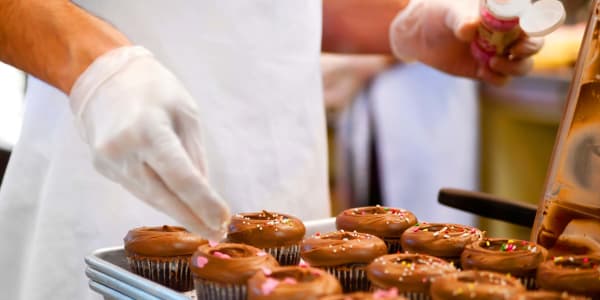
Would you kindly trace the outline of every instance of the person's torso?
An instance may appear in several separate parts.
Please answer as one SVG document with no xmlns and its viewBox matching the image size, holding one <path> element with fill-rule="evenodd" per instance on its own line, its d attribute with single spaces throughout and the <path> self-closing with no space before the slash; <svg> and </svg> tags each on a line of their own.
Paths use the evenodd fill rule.
<svg viewBox="0 0 600 300">
<path fill-rule="evenodd" d="M 158 59 L 176 74 L 199 103 L 210 182 L 231 206 L 233 212 L 267 210 L 293 214 L 304 219 L 329 217 L 324 112 L 321 90 L 319 63 L 321 19 L 321 2 L 317 0 L 293 1 L 265 0 L 241 1 L 231 0 L 189 1 L 140 0 L 120 1 L 90 1 L 76 1 L 80 6 L 112 24 L 127 35 L 134 43 L 150 49 Z M 10 299 L 82 299 L 89 295 L 84 273 L 83 257 L 95 249 L 119 244 L 126 231 L 136 226 L 165 224 L 170 219 L 151 208 L 93 170 L 91 155 L 76 131 L 66 97 L 62 93 L 32 78 L 29 84 L 22 135 L 14 150 L 0 194 L 0 235 L 13 245 L 0 250 L 0 263 L 7 272 L 0 273 L 0 288 Z"/>
</svg>

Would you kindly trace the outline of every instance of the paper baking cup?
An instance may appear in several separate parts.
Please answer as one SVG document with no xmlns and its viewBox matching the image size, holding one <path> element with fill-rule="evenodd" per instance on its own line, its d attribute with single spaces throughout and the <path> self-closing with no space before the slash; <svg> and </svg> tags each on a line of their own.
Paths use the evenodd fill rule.
<svg viewBox="0 0 600 300">
<path fill-rule="evenodd" d="M 281 266 L 293 265 L 297 265 L 300 261 L 300 245 L 298 244 L 282 247 L 267 248 L 262 250 L 272 255 L 278 261 Z"/>
<path fill-rule="evenodd" d="M 431 300 L 432 298 L 429 294 L 416 292 L 399 292 L 399 294 L 405 297 L 410 300 Z"/>
<path fill-rule="evenodd" d="M 341 284 L 343 289 L 344 293 L 347 293 L 361 291 L 369 291 L 370 287 L 370 282 L 367 277 L 365 269 L 367 265 L 354 264 L 352 265 L 348 265 L 328 267 L 323 267 L 324 270 L 336 277 Z"/>
<path fill-rule="evenodd" d="M 385 239 L 386 238 L 383 239 L 388 249 L 388 254 L 402 253 L 401 241 L 400 238 L 394 239 Z"/>
<path fill-rule="evenodd" d="M 462 270 L 460 257 L 453 258 L 449 257 L 444 257 L 446 258 L 441 258 L 443 259 L 449 263 L 453 264 L 454 267 L 460 270 Z"/>
<path fill-rule="evenodd" d="M 127 260 L 130 267 L 131 271 L 143 277 L 178 291 L 188 291 L 193 289 L 193 282 L 189 266 L 189 257 L 185 256 L 154 258 L 150 257 L 132 256 L 128 256 Z"/>
<path fill-rule="evenodd" d="M 247 296 L 247 290 L 245 284 L 228 284 L 205 280 L 200 278 L 194 277 L 194 285 L 196 292 L 197 300 L 245 300 Z"/>
<path fill-rule="evenodd" d="M 537 277 L 532 276 L 529 276 L 525 277 L 517 277 L 526 288 L 528 290 L 533 290 L 537 289 L 536 278 Z"/>
</svg>

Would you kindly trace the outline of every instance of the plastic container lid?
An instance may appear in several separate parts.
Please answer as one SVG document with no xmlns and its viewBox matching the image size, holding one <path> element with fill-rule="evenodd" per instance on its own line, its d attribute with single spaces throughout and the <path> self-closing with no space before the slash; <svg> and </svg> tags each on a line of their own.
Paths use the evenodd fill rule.
<svg viewBox="0 0 600 300">
<path fill-rule="evenodd" d="M 543 36 L 548 34 L 555 30 L 564 23 L 566 16 L 565 8 L 561 2 L 557 0 L 541 0 L 536 2 L 527 9 L 523 13 L 520 17 L 519 23 L 522 30 L 529 36 Z"/>
<path fill-rule="evenodd" d="M 491 14 L 495 17 L 499 19 L 513 19 L 521 16 L 523 12 L 531 8 L 531 0 L 484 0 L 485 5 Z"/>
</svg>

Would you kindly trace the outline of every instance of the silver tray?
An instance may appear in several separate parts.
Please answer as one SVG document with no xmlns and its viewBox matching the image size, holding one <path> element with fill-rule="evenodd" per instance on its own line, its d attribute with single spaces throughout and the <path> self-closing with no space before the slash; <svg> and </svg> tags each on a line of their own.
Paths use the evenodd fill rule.
<svg viewBox="0 0 600 300">
<path fill-rule="evenodd" d="M 123 247 L 119 246 L 98 249 L 86 257 L 85 260 L 87 266 L 85 274 L 90 280 L 89 285 L 91 289 L 105 297 L 105 299 L 147 299 L 184 300 L 195 299 L 195 292 L 192 291 L 184 293 L 178 292 L 137 275 L 131 272 L 127 263 Z M 307 236 L 319 232 L 326 232 L 335 230 L 335 218 L 324 219 L 305 222 Z"/>
</svg>

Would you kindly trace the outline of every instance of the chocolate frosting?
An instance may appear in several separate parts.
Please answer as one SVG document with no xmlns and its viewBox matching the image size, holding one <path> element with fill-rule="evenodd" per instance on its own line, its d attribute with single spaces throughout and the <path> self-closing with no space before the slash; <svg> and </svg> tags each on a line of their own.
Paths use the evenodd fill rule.
<svg viewBox="0 0 600 300">
<path fill-rule="evenodd" d="M 518 293 L 525 291 L 525 287 L 521 284 L 519 280 L 513 277 L 498 273 L 486 271 L 469 270 L 439 277 L 432 283 L 430 291 L 433 299 L 447 299 L 492 300 L 505 300 Z"/>
<path fill-rule="evenodd" d="M 589 296 L 600 297 L 600 256 L 596 255 L 592 256 L 573 256 L 557 257 L 541 264 L 538 269 L 537 276 L 537 282 L 540 287 L 546 289 L 560 291 L 566 291 L 579 294 L 584 294 Z"/>
<path fill-rule="evenodd" d="M 569 294 L 565 292 L 560 292 L 537 290 L 539 291 L 528 291 L 519 293 L 511 297 L 510 300 L 590 300 L 590 298 Z"/>
<path fill-rule="evenodd" d="M 364 233 L 352 232 L 347 232 L 342 230 L 323 234 L 316 234 L 302 241 L 301 248 L 301 255 L 302 259 L 312 266 L 336 266 L 350 264 L 368 264 L 374 259 L 387 253 L 387 248 L 384 241 L 373 235 Z"/>
<path fill-rule="evenodd" d="M 431 282 L 437 277 L 446 274 L 459 271 L 451 264 L 439 258 L 422 254 L 412 254 L 402 253 L 385 255 L 375 259 L 367 268 L 367 276 L 375 288 L 381 288 L 386 289 L 395 287 L 402 292 L 422 292 L 427 293 Z"/>
<path fill-rule="evenodd" d="M 297 244 L 301 241 L 305 234 L 305 227 L 301 221 L 297 218 L 289 215 L 264 211 L 260 212 L 237 214 L 232 217 L 228 232 L 227 239 L 229 242 L 242 243 L 254 246 L 260 248 L 267 248 L 287 246 Z"/>
<path fill-rule="evenodd" d="M 141 227 L 130 230 L 124 238 L 124 244 L 126 252 L 137 255 L 163 257 L 181 256 L 192 255 L 200 245 L 206 244 L 207 241 L 198 236 L 191 233 L 182 227 L 164 225 L 161 227 Z"/>
<path fill-rule="evenodd" d="M 377 293 L 379 292 L 372 293 L 360 292 L 356 292 L 356 293 L 336 295 L 328 296 L 320 298 L 320 300 L 381 300 L 385 299 L 392 300 L 407 300 L 403 297 L 398 295 L 390 295 L 387 293 Z"/>
<path fill-rule="evenodd" d="M 541 246 L 532 242 L 520 240 L 511 240 L 496 238 L 485 238 L 480 241 L 474 242 L 466 246 L 461 256 L 461 265 L 463 269 L 476 269 L 492 271 L 503 273 L 509 273 L 517 277 L 533 275 L 539 264 L 545 260 L 547 255 L 547 250 Z"/>
<path fill-rule="evenodd" d="M 369 206 L 349 209 L 342 211 L 336 218 L 336 228 L 348 231 L 355 231 L 372 234 L 384 238 L 399 238 L 406 229 L 417 223 L 417 219 L 414 214 L 404 209 L 376 206 Z"/>
<path fill-rule="evenodd" d="M 460 256 L 465 246 L 474 242 L 482 239 L 483 234 L 479 229 L 470 226 L 455 224 L 427 223 L 420 223 L 408 228 L 402 235 L 401 240 L 402 250 L 415 253 L 421 253 L 444 258 L 455 258 Z"/>
<path fill-rule="evenodd" d="M 275 258 L 260 249 L 248 245 L 231 243 L 222 243 L 212 246 L 208 244 L 199 247 L 192 257 L 191 262 L 191 269 L 193 276 L 204 279 L 221 283 L 240 284 L 245 284 L 247 280 L 259 270 L 263 268 L 273 268 L 279 266 Z"/>
<path fill-rule="evenodd" d="M 248 280 L 248 300 L 273 300 L 278 299 L 301 300 L 316 300 L 328 295 L 341 294 L 342 290 L 341 286 L 337 279 L 332 275 L 322 270 L 316 268 L 295 266 L 288 266 L 271 269 L 268 275 L 264 271 L 258 272 Z"/>
</svg>

